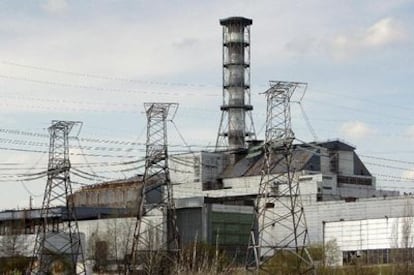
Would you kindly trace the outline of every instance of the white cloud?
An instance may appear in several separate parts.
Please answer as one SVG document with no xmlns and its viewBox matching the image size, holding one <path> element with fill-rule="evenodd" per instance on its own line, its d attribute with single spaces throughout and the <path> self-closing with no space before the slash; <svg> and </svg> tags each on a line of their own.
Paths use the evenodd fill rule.
<svg viewBox="0 0 414 275">
<path fill-rule="evenodd" d="M 406 127 L 405 134 L 406 136 L 411 139 L 414 139 L 414 125 L 409 126 L 407 129 Z"/>
<path fill-rule="evenodd" d="M 414 179 L 414 168 L 411 169 L 411 170 L 403 172 L 401 176 L 403 177 L 401 178 L 408 179 Z"/>
<path fill-rule="evenodd" d="M 340 60 L 374 49 L 384 48 L 384 47 L 397 44 L 406 40 L 407 36 L 404 26 L 400 22 L 390 17 L 382 19 L 365 29 L 359 30 L 352 30 L 352 32 L 348 34 L 341 34 L 336 36 L 331 43 L 331 49 L 334 57 Z"/>
<path fill-rule="evenodd" d="M 373 128 L 362 122 L 358 121 L 351 121 L 349 122 L 345 122 L 340 128 L 340 133 L 347 138 L 352 139 L 361 139 L 366 138 L 375 134 L 376 130 Z"/>
<path fill-rule="evenodd" d="M 318 47 L 320 47 L 319 42 L 313 37 L 308 36 L 310 37 L 296 37 L 286 43 L 285 46 L 284 50 L 288 53 L 289 53 L 297 55 L 304 55 L 311 54 L 317 52 L 318 52 Z"/>
<path fill-rule="evenodd" d="M 46 2 L 42 4 L 42 8 L 47 12 L 52 14 L 61 13 L 67 10 L 68 8 L 68 2 L 67 4 L 66 0 L 47 0 Z"/>
<path fill-rule="evenodd" d="M 385 0 L 374 0 L 370 1 L 364 1 L 366 5 L 366 10 L 380 14 L 388 13 L 393 10 L 400 9 L 406 4 L 412 2 L 412 0 L 391 0 L 393 1 Z M 361 1 L 357 1 L 358 5 L 363 3 Z"/>
<path fill-rule="evenodd" d="M 390 44 L 404 40 L 405 36 L 405 32 L 402 26 L 392 18 L 384 18 L 376 23 L 372 26 L 368 28 L 362 41 L 362 44 L 367 46 L 367 47 L 371 46 L 375 47 Z"/>
<path fill-rule="evenodd" d="M 172 43 L 173 46 L 179 48 L 188 48 L 193 46 L 199 42 L 197 39 L 191 38 L 181 38 L 174 40 Z"/>
</svg>

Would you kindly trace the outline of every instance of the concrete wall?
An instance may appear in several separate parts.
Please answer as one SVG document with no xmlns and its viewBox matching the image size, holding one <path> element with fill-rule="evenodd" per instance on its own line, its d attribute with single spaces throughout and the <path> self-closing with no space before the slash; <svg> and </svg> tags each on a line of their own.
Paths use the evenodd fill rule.
<svg viewBox="0 0 414 275">
<path fill-rule="evenodd" d="M 320 148 L 320 159 L 321 173 L 323 174 L 327 174 L 331 173 L 330 170 L 330 160 L 328 150 L 324 148 Z"/>
<path fill-rule="evenodd" d="M 364 199 L 360 199 L 354 202 L 335 201 L 304 203 L 305 214 L 310 236 L 311 243 L 321 243 L 323 240 L 322 236 L 323 228 L 323 222 L 329 222 L 340 221 L 342 218 L 344 221 L 368 219 L 384 218 L 386 215 L 388 218 L 395 217 L 401 217 L 405 215 L 405 206 L 407 201 L 412 202 L 414 201 L 414 196 L 400 196 L 396 197 L 392 197 Z"/>
<path fill-rule="evenodd" d="M 223 170 L 225 164 L 224 155 L 219 153 L 202 152 L 171 156 L 169 162 L 171 181 L 174 185 L 173 189 L 175 198 L 202 196 L 203 184 L 215 184 L 219 175 Z"/>
<path fill-rule="evenodd" d="M 85 248 L 86 254 L 86 259 L 90 259 L 94 257 L 95 250 L 94 245 L 97 240 L 107 241 L 109 247 L 111 252 L 109 256 L 112 259 L 123 259 L 126 253 L 129 254 L 131 247 L 136 220 L 135 216 L 127 218 L 116 218 L 78 221 L 79 228 L 80 232 L 84 233 L 86 238 Z M 157 249 L 157 245 L 165 244 L 166 240 L 165 221 L 166 223 L 165 217 L 160 209 L 154 209 L 144 217 L 141 226 L 141 231 L 144 236 L 143 242 L 139 244 L 138 249 L 152 249 L 144 246 L 144 242 L 152 246 L 153 249 Z M 116 246 L 117 251 L 114 250 Z"/>
<path fill-rule="evenodd" d="M 20 255 L 28 257 L 32 257 L 34 249 L 36 238 L 36 234 L 23 234 L 19 235 L 6 235 L 0 236 L 0 257 L 9 257 L 15 255 Z M 51 232 L 46 235 L 45 248 L 53 252 L 62 252 L 71 253 L 70 248 L 67 244 L 70 244 L 70 238 L 67 233 L 59 232 Z M 85 243 L 85 235 L 81 231 L 80 235 L 82 247 Z"/>
<path fill-rule="evenodd" d="M 345 175 L 354 175 L 354 156 L 353 158 L 354 152 L 352 151 L 338 151 L 338 165 L 339 163 L 338 170 L 338 174 Z"/>
<path fill-rule="evenodd" d="M 407 216 L 406 203 L 414 204 L 414 196 L 398 196 L 400 197 L 361 199 L 354 202 L 336 201 L 317 202 L 309 200 L 303 202 L 306 223 L 308 230 L 309 244 L 319 244 L 323 243 L 324 224 L 332 223 L 332 226 L 336 225 L 336 234 L 343 234 L 338 236 L 343 238 L 344 245 L 348 244 L 352 247 L 356 243 L 348 242 L 356 239 L 361 242 L 359 245 L 376 247 L 373 244 L 366 241 L 362 242 L 362 234 L 366 239 L 367 234 L 390 234 L 390 229 L 395 222 L 390 218 L 398 218 L 399 229 L 396 231 L 398 236 L 401 236 L 401 223 L 402 217 Z M 266 229 L 264 237 L 268 244 L 275 244 L 279 243 L 291 233 L 292 222 L 291 218 L 286 218 L 284 221 Z M 288 213 L 286 206 L 289 203 L 287 198 L 279 203 L 276 203 L 274 208 L 268 209 L 265 221 L 270 222 Z M 348 225 L 348 223 L 339 223 L 343 221 L 349 221 L 349 226 L 350 230 L 358 231 L 353 223 L 361 230 L 361 236 L 355 236 L 345 229 L 341 229 L 342 224 Z M 373 221 L 373 226 L 369 222 L 361 221 L 367 219 L 380 219 L 384 225 L 388 219 L 388 229 L 382 228 L 386 225 L 377 226 Z M 392 245 L 388 236 L 387 246 Z M 401 242 L 401 237 L 397 237 L 397 242 Z M 302 243 L 302 237 L 298 240 Z"/>
<path fill-rule="evenodd" d="M 170 156 L 169 161 L 170 178 L 173 185 L 174 198 L 191 197 L 196 196 L 201 194 L 202 187 L 200 180 L 200 173 L 201 173 L 199 164 L 200 162 L 200 156 L 201 152 L 196 152 L 198 153 L 190 154 L 178 155 Z"/>
<path fill-rule="evenodd" d="M 406 234 L 404 233 L 403 229 L 405 225 L 409 226 L 413 229 L 414 223 L 413 217 L 401 217 L 397 218 L 366 219 L 362 220 L 329 222 L 325 223 L 324 232 L 324 241 L 325 243 L 330 240 L 336 240 L 336 242 L 341 251 L 354 251 L 376 249 L 384 249 L 410 247 L 414 245 L 413 241 L 414 231 L 412 230 Z M 404 241 L 404 236 L 408 237 L 407 247 Z"/>
<path fill-rule="evenodd" d="M 259 186 L 260 180 L 260 176 L 254 176 L 250 177 L 234 178 L 223 179 L 223 189 L 216 190 L 212 190 L 204 191 L 202 195 L 209 197 L 218 197 L 233 196 L 252 195 L 257 194 Z"/>
<path fill-rule="evenodd" d="M 101 241 L 106 241 L 110 251 L 109 256 L 110 259 L 122 259 L 126 253 L 130 253 L 132 237 L 136 218 L 113 218 L 109 219 L 103 219 L 83 221 L 78 221 L 79 231 L 84 233 L 86 238 L 85 247 L 85 259 L 94 259 L 96 250 L 96 242 Z M 112 248 L 117 247 L 117 252 Z"/>
<path fill-rule="evenodd" d="M 256 176 L 237 178 L 231 178 L 223 179 L 223 189 L 217 190 L 213 190 L 203 191 L 203 195 L 207 197 L 220 197 L 235 196 L 256 195 L 258 192 L 261 179 L 260 175 Z M 300 192 L 306 200 L 316 200 L 317 186 L 322 180 L 322 174 L 300 176 L 299 174 L 296 175 L 299 177 L 300 185 Z M 275 175 L 274 175 L 264 180 L 272 181 L 270 180 L 275 177 Z M 283 180 L 286 178 L 283 176 L 278 179 Z"/>
<path fill-rule="evenodd" d="M 206 152 L 201 152 L 201 161 L 200 165 L 201 173 L 201 181 L 202 183 L 209 182 L 215 182 L 223 170 L 225 165 L 225 161 L 224 157 L 225 157 L 223 154 Z"/>
<path fill-rule="evenodd" d="M 397 248 L 410 248 L 414 247 L 414 216 L 410 216 L 394 218 L 367 219 L 348 221 L 325 222 L 323 232 L 323 239 L 324 243 L 333 242 L 337 245 L 337 264 L 343 264 L 343 252 L 350 252 L 357 256 L 363 251 L 382 250 L 388 251 Z"/>
<path fill-rule="evenodd" d="M 138 196 L 140 188 L 137 184 L 131 184 L 130 186 L 124 185 L 117 187 L 97 188 L 85 189 L 74 193 L 72 197 L 76 206 L 79 207 L 85 206 L 92 207 L 103 207 L 122 208 L 126 208 L 137 209 Z"/>
</svg>

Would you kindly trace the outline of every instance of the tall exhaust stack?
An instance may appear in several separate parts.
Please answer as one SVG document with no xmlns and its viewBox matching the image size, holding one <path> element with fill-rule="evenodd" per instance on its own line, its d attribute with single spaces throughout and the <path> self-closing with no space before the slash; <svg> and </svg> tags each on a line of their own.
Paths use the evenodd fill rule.
<svg viewBox="0 0 414 275">
<path fill-rule="evenodd" d="M 221 19 L 220 23 L 223 27 L 223 104 L 221 107 L 222 114 L 216 144 L 216 150 L 235 150 L 247 148 L 246 141 L 256 139 L 252 115 L 253 108 L 251 104 L 250 87 L 250 25 L 252 25 L 252 20 L 244 17 L 230 17 L 225 19 Z"/>
</svg>

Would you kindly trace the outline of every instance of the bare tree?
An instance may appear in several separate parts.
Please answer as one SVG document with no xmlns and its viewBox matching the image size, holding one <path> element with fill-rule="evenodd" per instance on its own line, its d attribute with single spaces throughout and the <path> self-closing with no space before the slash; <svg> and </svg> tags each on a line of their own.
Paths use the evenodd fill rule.
<svg viewBox="0 0 414 275">
<path fill-rule="evenodd" d="M 106 240 L 106 236 L 98 231 L 96 228 L 95 231 L 91 235 L 88 240 L 87 253 L 87 260 L 93 260 L 93 270 L 96 272 L 105 272 L 109 263 L 108 250 L 108 245 Z"/>
<path fill-rule="evenodd" d="M 118 219 L 114 218 L 109 220 L 107 224 L 106 231 L 106 239 L 108 243 L 110 254 L 111 259 L 115 260 L 117 271 L 125 270 L 127 266 L 126 258 L 128 253 L 130 252 L 132 236 L 133 232 L 133 226 L 135 221 L 131 219 Z"/>
<path fill-rule="evenodd" d="M 29 261 L 27 257 L 28 249 L 27 239 L 26 235 L 22 234 L 23 228 L 19 223 L 18 225 L 11 225 L 3 236 L 0 236 L 0 257 L 5 261 L 0 263 L 0 272 L 5 273 L 12 271 L 20 270 L 24 270 Z"/>
<path fill-rule="evenodd" d="M 29 248 L 28 247 L 26 239 L 27 239 L 25 235 L 21 234 L 7 234 L 3 236 L 1 236 L 0 243 L 0 254 L 3 258 L 4 257 L 23 256 L 27 250 Z"/>
<path fill-rule="evenodd" d="M 330 266 L 334 266 L 338 264 L 341 260 L 341 251 L 337 243 L 336 239 L 331 239 L 333 240 L 330 240 L 325 243 L 323 253 L 324 251 L 324 260 L 326 265 Z"/>
<path fill-rule="evenodd" d="M 412 274 L 414 270 L 412 263 L 413 254 L 414 246 L 414 239 L 413 224 L 414 220 L 413 213 L 414 215 L 413 208 L 410 197 L 407 197 L 405 204 L 402 218 L 397 219 L 393 227 L 392 232 L 392 241 L 391 258 L 394 263 L 398 263 L 396 267 L 398 272 L 403 272 L 400 274 Z"/>
<path fill-rule="evenodd" d="M 402 225 L 401 234 L 402 234 L 400 247 L 403 248 L 412 248 L 413 246 L 413 207 L 408 198 L 407 200 L 404 209 L 404 216 L 402 221 Z"/>
<path fill-rule="evenodd" d="M 88 239 L 87 252 L 87 259 L 93 261 L 94 263 L 93 269 L 97 272 L 104 272 L 116 269 L 119 274 L 126 269 L 126 265 L 127 263 L 126 258 L 129 252 L 130 252 L 133 228 L 135 220 L 131 218 L 110 218 L 102 221 L 104 224 L 100 227 L 97 226 Z"/>
</svg>

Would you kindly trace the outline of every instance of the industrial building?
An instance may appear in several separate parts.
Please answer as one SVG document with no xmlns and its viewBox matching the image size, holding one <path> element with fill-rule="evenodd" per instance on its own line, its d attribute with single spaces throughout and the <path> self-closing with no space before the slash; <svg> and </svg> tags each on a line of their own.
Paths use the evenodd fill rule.
<svg viewBox="0 0 414 275">
<path fill-rule="evenodd" d="M 245 253 L 252 220 L 253 206 L 263 162 L 263 154 L 253 154 L 247 149 L 230 158 L 226 153 L 200 152 L 192 154 L 174 155 L 170 156 L 171 178 L 174 185 L 174 195 L 176 199 L 177 221 L 183 244 L 188 244 L 196 240 L 219 245 L 233 255 L 238 255 L 241 261 Z M 412 197 L 399 196 L 398 192 L 377 190 L 375 186 L 375 179 L 360 160 L 353 147 L 337 140 L 326 142 L 295 146 L 294 164 L 299 183 L 311 242 L 316 243 L 336 239 L 345 259 L 350 252 L 356 253 L 355 247 L 346 247 L 351 244 L 343 239 L 343 235 L 334 235 L 335 231 L 330 230 L 333 224 L 346 229 L 345 220 L 364 224 L 368 219 L 397 219 L 405 216 L 407 200 Z M 128 181 L 110 182 L 84 188 L 74 193 L 73 198 L 75 202 L 80 231 L 84 234 L 86 259 L 94 259 L 92 239 L 106 234 L 111 230 L 123 232 L 122 236 L 130 236 L 134 220 L 134 201 L 140 181 L 134 178 Z M 9 228 L 21 228 L 20 232 L 26 234 L 28 243 L 33 238 L 39 210 L 21 210 L 0 213 L 0 234 L 7 236 Z M 56 228 L 66 217 L 59 207 L 52 211 L 56 216 Z M 118 244 L 118 248 L 124 246 L 124 252 L 111 256 L 113 261 L 123 259 L 128 251 L 124 245 Z M 164 218 L 161 212 L 157 212 L 151 218 L 160 223 Z M 273 173 L 284 173 L 283 168 L 275 163 Z M 368 250 L 369 246 L 360 245 L 360 250 Z M 374 236 L 368 229 L 364 229 L 367 235 Z M 115 242 L 124 242 L 129 238 L 124 238 Z M 392 243 L 388 242 L 389 246 L 383 249 L 391 248 Z"/>
<path fill-rule="evenodd" d="M 257 140 L 251 115 L 253 108 L 250 102 L 250 27 L 252 20 L 240 17 L 232 17 L 219 21 L 223 28 L 223 104 L 220 108 L 222 114 L 217 139 L 216 150 L 212 152 L 203 151 L 169 156 L 168 163 L 179 230 L 183 246 L 197 241 L 219 246 L 241 262 L 245 255 L 254 218 L 253 211 L 265 159 L 263 141 Z M 412 200 L 412 196 L 400 196 L 398 191 L 377 190 L 375 179 L 356 153 L 356 148 L 339 139 L 323 142 L 297 143 L 293 145 L 291 170 L 295 171 L 295 180 L 299 182 L 299 189 L 311 243 L 324 243 L 335 239 L 340 250 L 336 264 L 348 263 L 351 256 L 363 253 L 374 255 L 386 255 L 401 242 L 402 229 L 406 223 L 412 224 L 412 213 L 407 214 L 407 204 Z M 114 263 L 122 265 L 129 252 L 133 225 L 136 219 L 138 206 L 142 199 L 140 196 L 144 177 L 140 175 L 133 178 L 84 187 L 68 198 L 74 203 L 80 232 L 84 235 L 83 247 L 87 260 L 96 262 L 98 251 Z M 20 253 L 30 257 L 33 249 L 33 242 L 40 215 L 38 209 L 0 211 L 0 240 L 5 240 L 12 234 L 22 234 L 29 245 Z M 165 226 L 167 218 L 162 208 L 155 208 L 143 219 Z M 273 154 L 271 174 L 284 174 L 288 172 L 281 162 L 281 155 Z M 67 221 L 67 214 L 57 207 L 50 210 L 59 233 L 59 225 Z M 269 242 L 284 238 L 289 233 L 275 227 L 274 232 L 268 236 Z M 157 203 L 159 190 L 155 190 L 146 199 L 146 204 Z M 278 188 L 286 182 L 278 182 L 271 186 L 271 193 L 277 196 Z M 270 206 L 283 215 L 282 205 L 275 204 Z M 161 235 L 156 238 L 166 238 Z"/>
<path fill-rule="evenodd" d="M 414 252 L 413 245 L 413 231 L 412 227 L 414 216 L 408 213 L 407 208 L 412 209 L 411 202 L 414 197 L 411 196 L 405 198 L 389 199 L 383 202 L 390 208 L 385 212 L 381 212 L 385 209 L 380 208 L 378 201 L 371 203 L 371 209 L 365 211 L 368 218 L 354 220 L 352 215 L 340 215 L 346 217 L 336 221 L 329 221 L 323 222 L 323 242 L 328 243 L 333 240 L 338 247 L 337 254 L 335 260 L 332 264 L 340 265 L 345 264 L 351 264 L 358 259 L 367 264 L 385 264 L 411 261 Z M 381 211 L 375 210 L 376 205 Z"/>
<path fill-rule="evenodd" d="M 309 237 L 312 243 L 323 243 L 323 227 L 325 223 L 341 220 L 364 220 L 369 218 L 394 217 L 402 217 L 407 197 L 401 196 L 395 191 L 378 190 L 375 185 L 375 177 L 373 177 L 355 152 L 355 148 L 339 140 L 301 145 L 296 145 L 293 156 L 293 163 L 300 189 L 301 196 L 309 232 Z M 176 185 L 176 196 L 182 200 L 193 197 L 205 198 L 212 201 L 226 205 L 248 205 L 252 206 L 257 195 L 263 161 L 263 153 L 254 155 L 247 150 L 238 154 L 236 163 L 229 162 L 227 166 L 223 165 L 224 154 L 203 153 L 174 156 L 174 158 L 180 158 L 181 162 L 174 160 L 171 164 L 171 180 L 180 184 Z M 275 157 L 272 173 L 286 173 L 284 165 L 278 165 L 278 158 Z M 274 205 L 276 212 L 287 211 L 278 205 Z M 275 230 L 276 235 L 283 236 L 280 230 Z M 193 166 L 187 165 L 192 162 Z"/>
<path fill-rule="evenodd" d="M 217 244 L 242 260 L 244 255 L 252 218 L 252 208 L 245 206 L 214 204 L 203 198 L 192 198 L 177 201 L 177 221 L 181 234 L 181 239 L 184 246 L 194 242 L 200 242 L 209 243 L 213 245 Z M 83 237 L 83 248 L 86 260 L 94 262 L 98 254 L 105 250 L 106 260 L 113 263 L 120 262 L 124 263 L 125 258 L 130 253 L 133 228 L 136 219 L 129 208 L 76 207 L 79 229 Z M 32 256 L 36 234 L 36 230 L 39 224 L 40 209 L 28 209 L 0 212 L 0 244 L 10 242 L 12 236 L 19 236 L 15 246 L 15 253 L 28 257 Z M 55 231 L 53 242 L 58 248 L 60 227 L 68 220 L 62 208 L 58 207 L 52 209 Z M 166 218 L 162 211 L 155 210 L 145 217 L 149 224 L 166 224 Z M 6 251 L 0 250 L 0 258 L 11 256 Z M 163 238 L 160 232 L 153 232 L 159 236 L 153 238 Z M 100 245 L 100 250 L 96 249 L 96 245 Z"/>
<path fill-rule="evenodd" d="M 375 180 L 356 153 L 355 148 L 339 140 L 325 142 L 296 145 L 293 154 L 293 167 L 301 184 L 301 196 L 307 201 L 320 201 L 339 200 L 354 201 L 360 198 L 367 198 L 399 195 L 394 191 L 376 190 Z M 176 198 L 182 198 L 198 196 L 213 198 L 224 201 L 228 198 L 255 198 L 263 164 L 264 158 L 263 153 L 251 152 L 247 149 L 234 154 L 232 159 L 226 154 L 220 153 L 202 152 L 172 156 L 170 162 L 171 172 L 171 179 L 175 184 Z M 284 165 L 279 164 L 279 158 L 275 155 L 272 173 L 286 173 Z"/>
<path fill-rule="evenodd" d="M 138 194 L 142 185 L 142 176 L 137 176 L 137 177 L 124 180 L 120 180 L 98 184 L 96 185 L 83 186 L 80 192 L 74 193 L 70 200 L 72 200 L 77 207 L 83 207 L 83 206 L 100 208 L 102 207 L 118 209 L 116 208 L 129 209 L 132 211 L 136 210 L 139 202 Z"/>
</svg>

